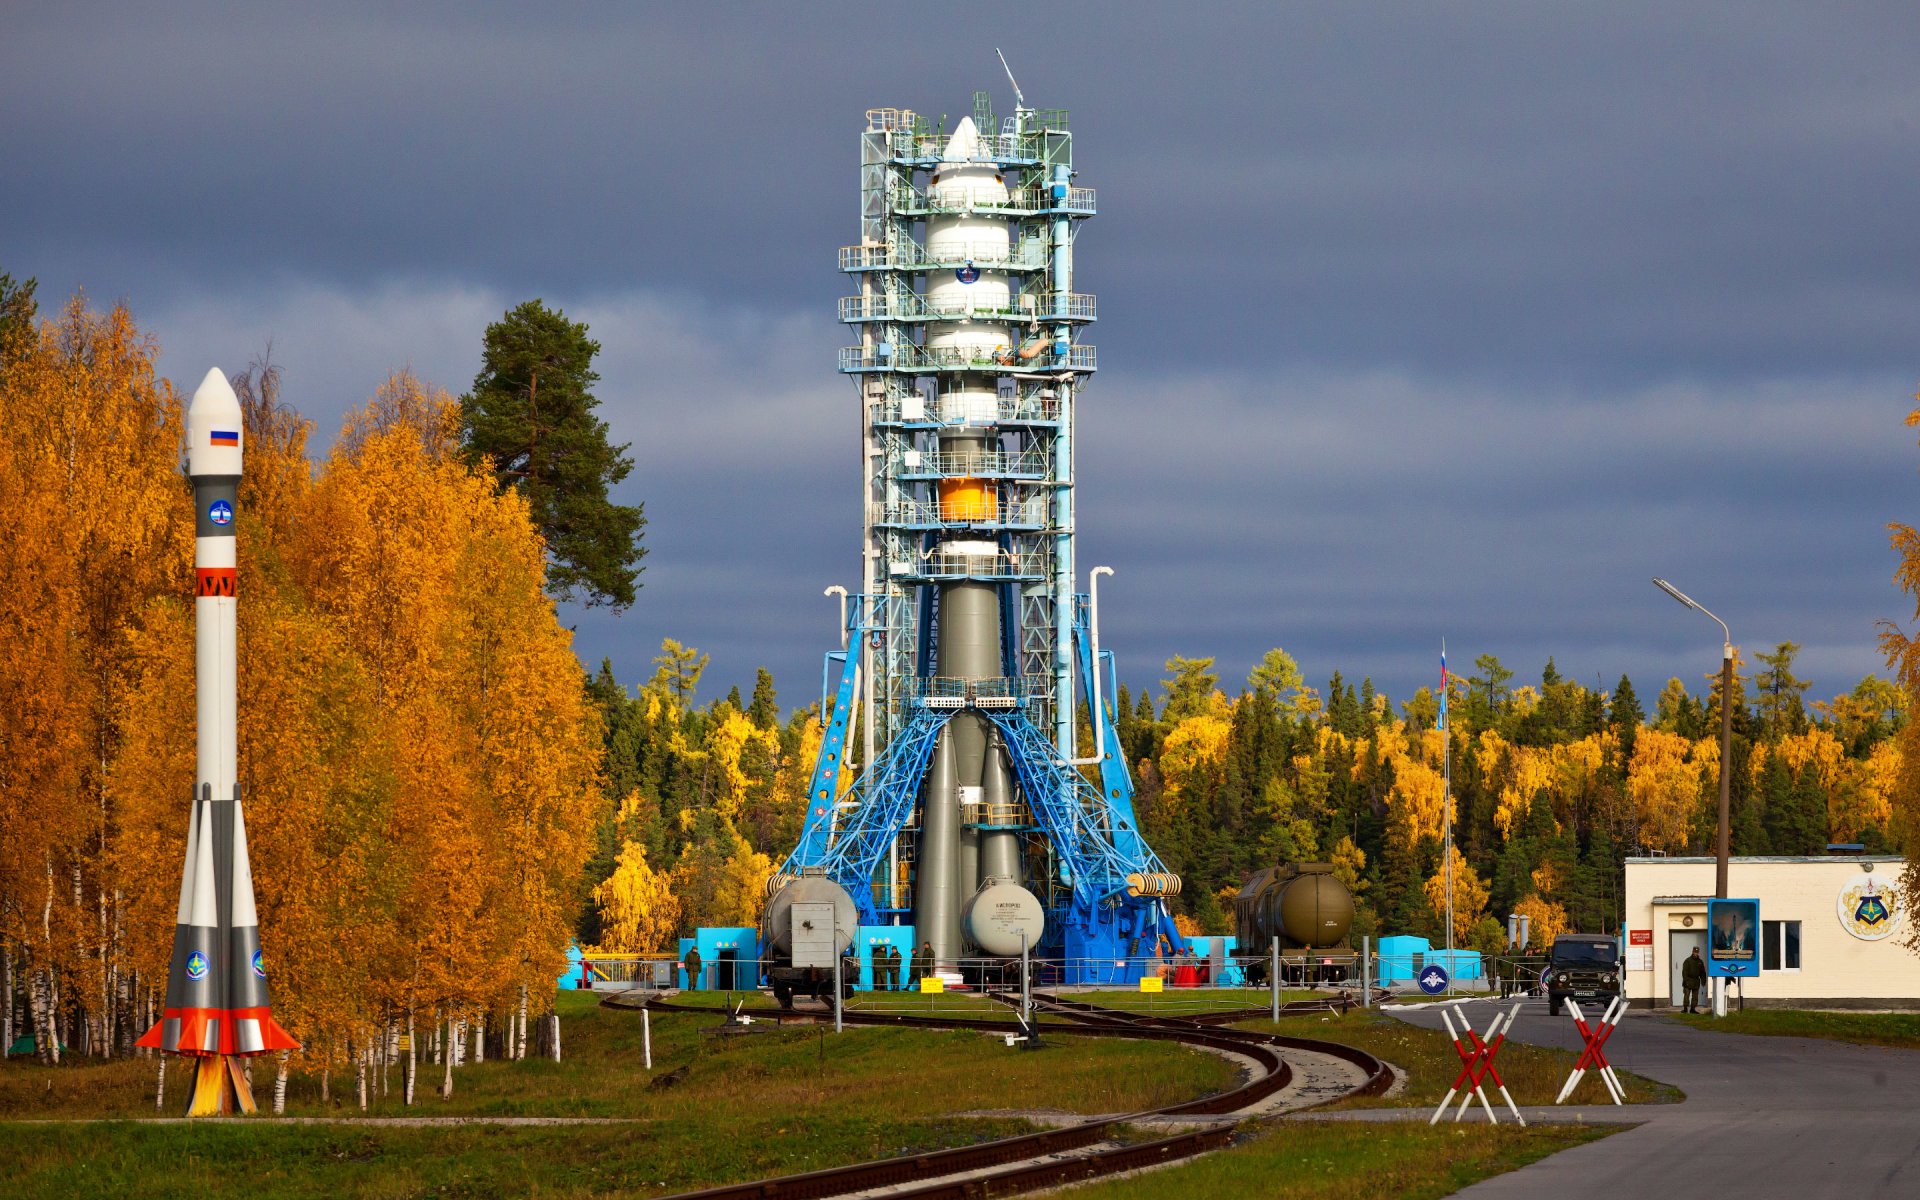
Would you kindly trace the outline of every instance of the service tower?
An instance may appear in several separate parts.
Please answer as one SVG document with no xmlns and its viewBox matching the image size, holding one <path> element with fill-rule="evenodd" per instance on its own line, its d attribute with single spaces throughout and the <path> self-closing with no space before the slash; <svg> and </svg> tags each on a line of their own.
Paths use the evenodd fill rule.
<svg viewBox="0 0 1920 1200">
<path fill-rule="evenodd" d="M 860 138 L 860 243 L 841 250 L 839 264 L 858 288 L 839 308 L 859 343 L 840 351 L 839 369 L 857 384 L 861 433 L 862 587 L 843 601 L 842 651 L 829 655 L 826 728 L 801 841 L 768 885 L 773 893 L 803 876 L 827 876 L 850 894 L 862 925 L 910 925 L 944 970 L 964 957 L 1017 955 L 1021 936 L 1074 979 L 1111 979 L 1139 969 L 1115 967 L 1178 939 L 1159 899 L 1180 889 L 1134 828 L 1131 783 L 1110 714 L 1112 660 L 1097 644 L 1097 601 L 1075 590 L 1073 438 L 1080 392 L 1096 366 L 1094 349 L 1080 338 L 1095 316 L 1094 297 L 1073 291 L 1075 232 L 1094 212 L 1094 191 L 1077 186 L 1065 112 L 1027 108 L 1017 97 L 1014 115 L 996 119 L 986 93 L 951 127 L 901 109 L 872 109 Z M 1094 730 L 1083 754 L 1075 736 L 1082 698 Z"/>
</svg>

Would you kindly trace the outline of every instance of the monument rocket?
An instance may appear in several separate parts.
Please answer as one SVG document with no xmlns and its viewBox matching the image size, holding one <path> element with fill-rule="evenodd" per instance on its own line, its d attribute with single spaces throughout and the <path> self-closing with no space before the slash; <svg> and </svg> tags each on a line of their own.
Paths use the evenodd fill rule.
<svg viewBox="0 0 1920 1200">
<path fill-rule="evenodd" d="M 242 407 L 223 373 L 210 369 L 188 408 L 189 472 L 194 491 L 197 736 L 197 777 L 192 798 L 175 936 L 163 1017 L 137 1044 L 199 1059 L 187 1109 L 191 1117 L 254 1111 L 255 1105 L 237 1058 L 299 1047 L 272 1018 L 237 775 L 237 562 L 235 536 L 238 484 L 244 467 Z"/>
</svg>

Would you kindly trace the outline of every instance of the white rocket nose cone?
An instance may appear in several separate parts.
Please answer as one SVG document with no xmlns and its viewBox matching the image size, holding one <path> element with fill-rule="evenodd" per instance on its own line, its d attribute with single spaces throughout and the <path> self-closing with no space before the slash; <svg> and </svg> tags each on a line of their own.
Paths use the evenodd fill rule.
<svg viewBox="0 0 1920 1200">
<path fill-rule="evenodd" d="M 241 405 L 224 373 L 217 367 L 210 370 L 194 393 L 187 412 L 189 467 L 189 476 L 238 476 L 241 472 L 243 431 Z"/>
<path fill-rule="evenodd" d="M 192 397 L 188 411 L 190 417 L 201 415 L 239 418 L 241 411 L 239 401 L 223 371 L 215 366 L 206 375 Z"/>
<path fill-rule="evenodd" d="M 949 139 L 942 156 L 942 161 L 949 163 L 962 163 L 979 157 L 981 153 L 980 140 L 977 128 L 969 117 L 962 117 Z"/>
</svg>

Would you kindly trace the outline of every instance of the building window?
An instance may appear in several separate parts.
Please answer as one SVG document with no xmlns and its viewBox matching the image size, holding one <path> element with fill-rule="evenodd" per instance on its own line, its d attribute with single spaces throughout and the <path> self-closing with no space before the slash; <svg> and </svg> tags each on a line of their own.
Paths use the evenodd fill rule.
<svg viewBox="0 0 1920 1200">
<path fill-rule="evenodd" d="M 1800 969 L 1801 922 L 1797 921 L 1763 921 L 1762 966 L 1765 971 L 1796 971 Z"/>
</svg>

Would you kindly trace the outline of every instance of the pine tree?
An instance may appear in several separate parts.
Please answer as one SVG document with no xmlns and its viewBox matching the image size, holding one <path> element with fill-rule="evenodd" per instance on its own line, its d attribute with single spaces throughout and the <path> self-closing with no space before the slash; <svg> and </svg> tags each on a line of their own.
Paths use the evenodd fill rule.
<svg viewBox="0 0 1920 1200">
<path fill-rule="evenodd" d="M 1761 725 L 1770 738 L 1803 733 L 1808 725 L 1803 696 L 1810 682 L 1795 677 L 1792 672 L 1793 662 L 1801 647 L 1789 640 L 1777 644 L 1775 652 L 1758 656 L 1765 669 L 1758 674 L 1756 681 L 1759 693 L 1758 705 Z"/>
<path fill-rule="evenodd" d="M 1171 724 L 1206 711 L 1218 685 L 1218 675 L 1213 671 L 1215 658 L 1192 658 L 1176 655 L 1167 660 L 1166 667 L 1171 677 L 1162 681 L 1166 696 L 1161 719 Z"/>
<path fill-rule="evenodd" d="M 762 729 L 773 730 L 778 726 L 779 712 L 773 676 L 767 668 L 759 667 L 756 674 L 756 680 L 751 699 L 746 711 L 750 720 Z"/>
<path fill-rule="evenodd" d="M 31 278 L 16 284 L 10 275 L 0 272 L 0 386 L 4 385 L 10 365 L 26 354 L 34 342 L 37 305 L 35 300 L 36 280 Z"/>
<path fill-rule="evenodd" d="M 1623 773 L 1626 765 L 1632 761 L 1636 737 L 1645 717 L 1629 678 L 1623 672 L 1610 701 L 1607 720 L 1618 741 Z"/>
<path fill-rule="evenodd" d="M 558 598 L 584 597 L 587 604 L 625 609 L 634 603 L 642 549 L 643 507 L 613 504 L 608 492 L 632 471 L 626 445 L 610 445 L 607 425 L 593 414 L 598 404 L 591 387 L 599 378 L 591 363 L 600 345 L 587 337 L 587 327 L 534 299 L 518 306 L 486 330 L 482 368 L 461 408 L 461 440 L 470 463 L 489 463 L 500 487 L 520 492 L 548 546 L 548 587 Z"/>
</svg>

